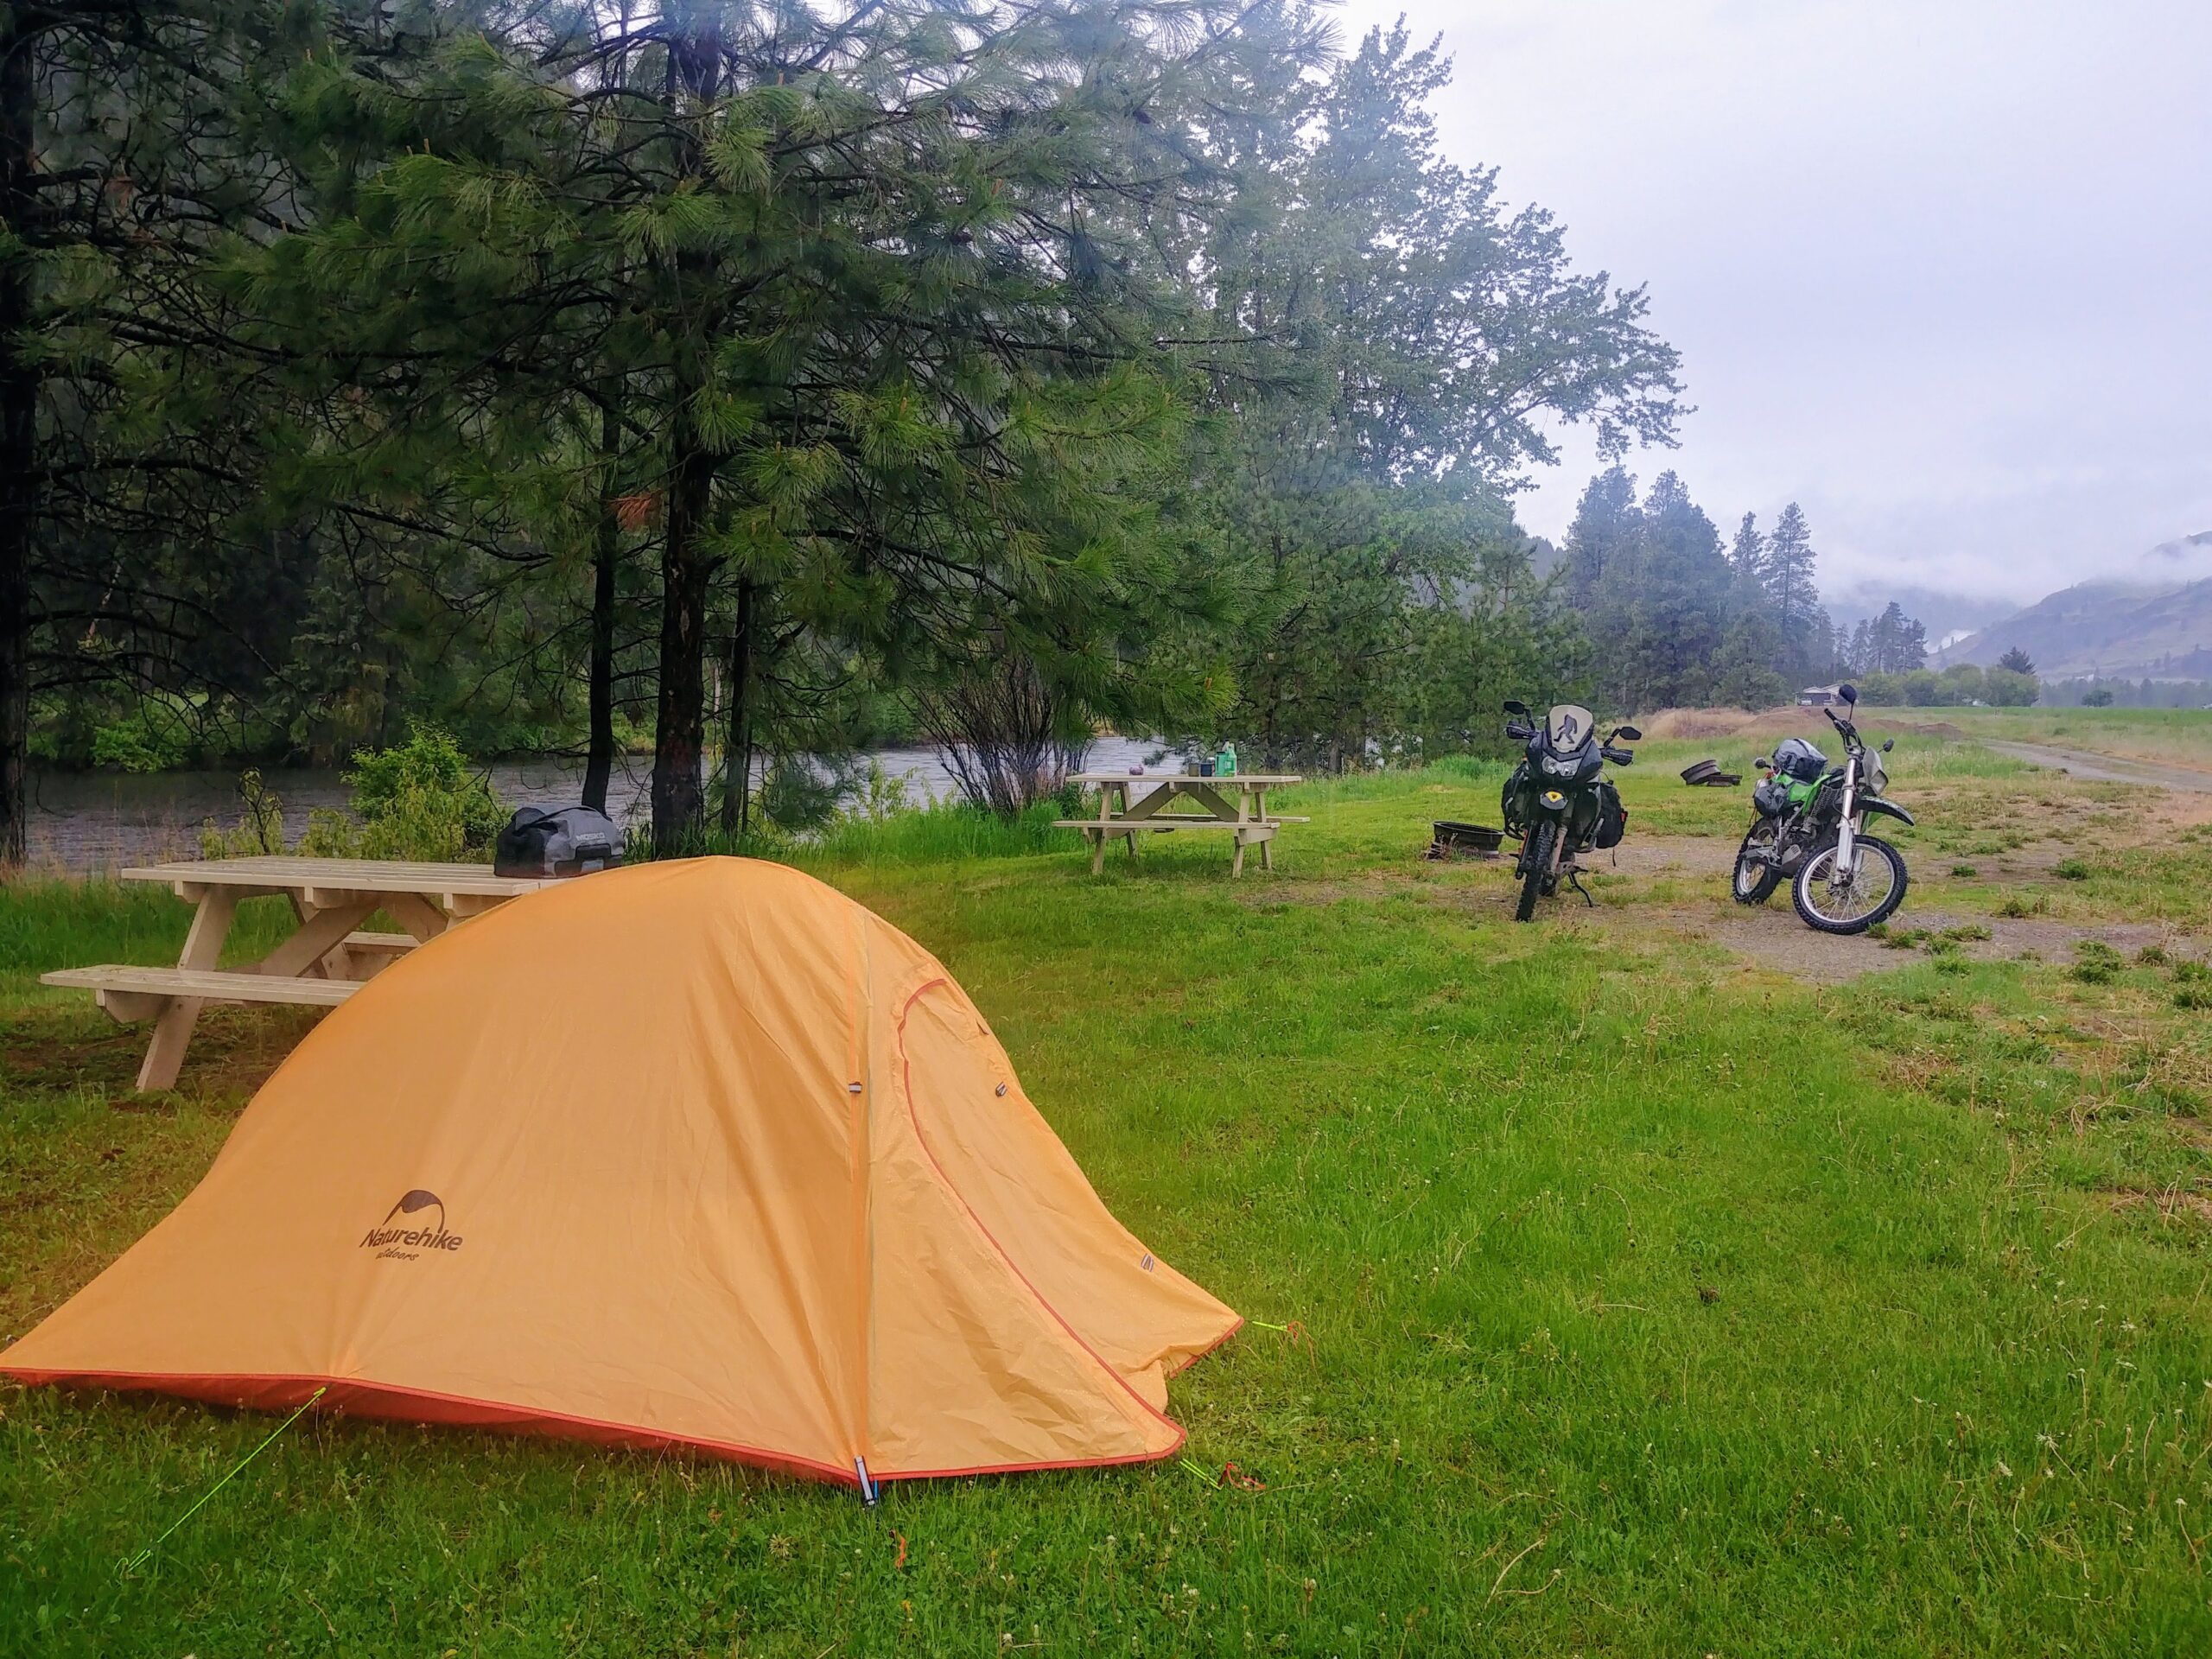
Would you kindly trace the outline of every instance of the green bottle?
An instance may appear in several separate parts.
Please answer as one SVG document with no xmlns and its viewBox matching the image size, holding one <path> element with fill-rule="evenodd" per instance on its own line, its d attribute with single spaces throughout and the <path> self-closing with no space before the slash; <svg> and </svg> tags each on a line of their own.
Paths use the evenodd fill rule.
<svg viewBox="0 0 2212 1659">
<path fill-rule="evenodd" d="M 1236 749 L 1232 741 L 1225 741 L 1217 755 L 1216 764 L 1216 772 L 1217 776 L 1232 776 L 1236 774 L 1237 763 Z"/>
</svg>

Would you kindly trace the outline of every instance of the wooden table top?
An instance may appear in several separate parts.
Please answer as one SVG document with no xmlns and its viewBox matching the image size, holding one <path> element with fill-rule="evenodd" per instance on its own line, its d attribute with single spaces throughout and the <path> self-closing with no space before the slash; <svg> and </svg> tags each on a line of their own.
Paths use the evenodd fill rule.
<svg viewBox="0 0 2212 1659">
<path fill-rule="evenodd" d="M 378 892 L 507 898 L 524 895 L 551 884 L 556 879 L 496 876 L 488 865 L 381 860 L 355 860 L 289 855 L 264 855 L 206 861 L 178 861 L 121 870 L 120 879 L 162 883 L 303 890 L 310 888 L 370 893 Z"/>
</svg>

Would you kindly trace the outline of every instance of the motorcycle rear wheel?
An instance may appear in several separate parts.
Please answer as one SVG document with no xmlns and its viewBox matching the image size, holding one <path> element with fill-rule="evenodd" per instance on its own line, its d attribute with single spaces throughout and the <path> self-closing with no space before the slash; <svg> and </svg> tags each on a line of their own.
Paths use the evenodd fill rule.
<svg viewBox="0 0 2212 1659">
<path fill-rule="evenodd" d="M 1778 840 L 1777 821 L 1762 817 L 1751 827 L 1740 845 L 1733 869 L 1731 889 L 1737 902 L 1747 906 L 1764 905 L 1783 880 L 1783 873 L 1772 866 L 1750 858 L 1755 849 L 1772 856 Z"/>
<path fill-rule="evenodd" d="M 1538 898 L 1550 882 L 1552 857 L 1560 828 L 1555 819 L 1543 816 L 1530 830 L 1524 849 L 1521 889 L 1516 912 L 1516 921 L 1524 923 L 1532 919 Z"/>
<path fill-rule="evenodd" d="M 1904 860 L 1892 845 L 1877 837 L 1862 835 L 1857 837 L 1860 868 L 1848 888 L 1834 887 L 1827 879 L 1835 863 L 1838 842 L 1831 838 L 1807 855 L 1799 868 L 1793 887 L 1793 902 L 1799 917 L 1810 929 L 1833 935 L 1855 935 L 1887 918 L 1902 905 L 1909 882 Z"/>
</svg>

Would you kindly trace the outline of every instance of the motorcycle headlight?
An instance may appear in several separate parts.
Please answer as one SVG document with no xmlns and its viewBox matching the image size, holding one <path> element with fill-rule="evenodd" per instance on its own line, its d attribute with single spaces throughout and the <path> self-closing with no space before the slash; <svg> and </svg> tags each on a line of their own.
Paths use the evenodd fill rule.
<svg viewBox="0 0 2212 1659">
<path fill-rule="evenodd" d="M 1888 780 L 1885 768 L 1878 756 L 1871 753 L 1867 756 L 1865 770 L 1865 778 L 1869 792 L 1878 796 L 1885 792 Z"/>
<path fill-rule="evenodd" d="M 1541 758 L 1541 768 L 1548 776 L 1561 777 L 1573 776 L 1577 764 L 1575 757 L 1558 757 L 1548 754 Z"/>
</svg>

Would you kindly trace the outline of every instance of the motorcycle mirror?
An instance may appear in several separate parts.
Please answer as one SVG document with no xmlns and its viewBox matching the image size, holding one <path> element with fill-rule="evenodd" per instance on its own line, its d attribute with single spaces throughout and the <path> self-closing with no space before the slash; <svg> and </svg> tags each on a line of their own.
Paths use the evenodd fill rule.
<svg viewBox="0 0 2212 1659">
<path fill-rule="evenodd" d="M 1838 694 L 1846 703 L 1855 706 L 1859 695 L 1855 686 L 1845 683 L 1838 688 Z"/>
<path fill-rule="evenodd" d="M 1894 747 L 1894 738 L 1885 741 L 1881 747 L 1882 752 L 1885 753 L 1891 752 Z"/>
<path fill-rule="evenodd" d="M 1630 741 L 1641 741 L 1643 734 L 1639 729 L 1632 726 L 1623 725 L 1616 729 L 1616 735 L 1627 738 Z"/>
<path fill-rule="evenodd" d="M 1772 771 L 1772 762 L 1767 757 L 1758 757 L 1754 762 L 1755 769 L 1762 771 Z"/>
<path fill-rule="evenodd" d="M 1503 709 L 1505 713 L 1526 716 L 1529 712 L 1528 705 L 1519 700 L 1508 698 L 1503 702 Z"/>
</svg>

